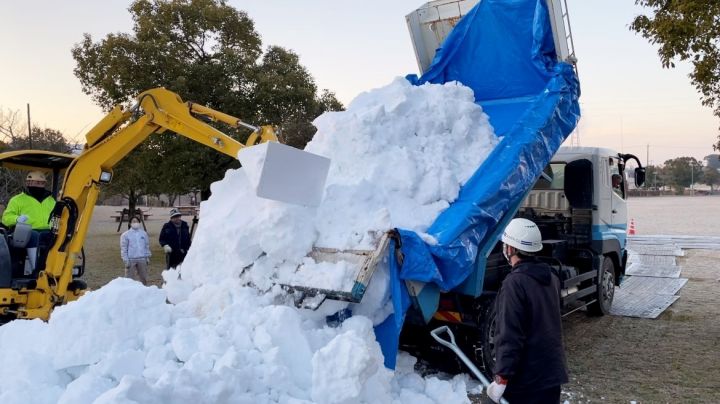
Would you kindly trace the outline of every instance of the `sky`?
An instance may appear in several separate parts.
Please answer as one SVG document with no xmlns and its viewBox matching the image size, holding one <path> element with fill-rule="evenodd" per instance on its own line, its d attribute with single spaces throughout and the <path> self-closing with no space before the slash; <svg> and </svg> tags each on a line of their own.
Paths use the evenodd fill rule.
<svg viewBox="0 0 720 404">
<path fill-rule="evenodd" d="M 583 146 L 601 146 L 636 154 L 643 160 L 657 164 L 678 156 L 692 156 L 700 159 L 713 152 L 712 145 L 717 139 L 719 121 L 709 108 L 701 106 L 699 96 L 687 77 L 691 66 L 681 63 L 674 69 L 662 69 L 654 46 L 627 28 L 632 19 L 643 11 L 630 0 L 609 0 L 603 1 L 567 0 L 580 76 L 582 119 L 572 140 Z M 346 104 L 360 93 L 389 83 L 393 78 L 418 71 L 404 16 L 424 3 L 416 0 L 243 0 L 230 0 L 230 4 L 247 12 L 254 21 L 265 46 L 278 45 L 295 50 L 320 87 L 330 89 Z M 82 91 L 73 71 L 75 64 L 69 51 L 88 32 L 96 41 L 111 32 L 130 32 L 132 27 L 127 0 L 68 0 L 60 2 L 47 0 L 4 2 L 0 20 L 0 109 L 24 112 L 29 102 L 33 124 L 60 130 L 70 139 L 80 141 L 87 130 L 104 115 Z"/>
</svg>

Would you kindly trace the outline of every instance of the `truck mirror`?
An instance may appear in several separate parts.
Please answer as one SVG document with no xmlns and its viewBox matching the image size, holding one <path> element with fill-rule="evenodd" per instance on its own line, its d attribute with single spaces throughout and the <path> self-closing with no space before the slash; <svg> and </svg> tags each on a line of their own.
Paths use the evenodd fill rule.
<svg viewBox="0 0 720 404">
<path fill-rule="evenodd" d="M 636 187 L 641 187 L 645 182 L 646 169 L 638 167 L 639 168 L 635 168 L 635 183 Z"/>
</svg>

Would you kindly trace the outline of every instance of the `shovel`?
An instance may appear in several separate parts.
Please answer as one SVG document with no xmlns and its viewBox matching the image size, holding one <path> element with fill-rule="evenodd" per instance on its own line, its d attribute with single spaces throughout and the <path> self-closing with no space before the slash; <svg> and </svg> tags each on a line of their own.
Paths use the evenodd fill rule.
<svg viewBox="0 0 720 404">
<path fill-rule="evenodd" d="M 463 352 L 458 346 L 455 341 L 454 335 L 448 326 L 442 326 L 435 329 L 430 332 L 431 336 L 440 344 L 452 350 L 481 382 L 486 390 L 490 383 L 489 381 Z M 449 337 L 449 340 L 443 339 L 440 335 L 445 332 Z M 501 397 L 500 402 L 502 404 L 508 404 L 508 401 Z"/>
</svg>

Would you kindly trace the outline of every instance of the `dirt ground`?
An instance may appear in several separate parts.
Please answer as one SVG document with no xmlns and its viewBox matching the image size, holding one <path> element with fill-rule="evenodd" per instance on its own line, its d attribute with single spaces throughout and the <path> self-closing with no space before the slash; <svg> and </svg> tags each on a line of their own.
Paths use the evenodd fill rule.
<svg viewBox="0 0 720 404">
<path fill-rule="evenodd" d="M 677 260 L 682 269 L 682 276 L 690 280 L 679 292 L 680 298 L 661 315 L 654 320 L 610 316 L 599 318 L 587 317 L 583 311 L 571 314 L 563 320 L 567 355 L 571 381 L 564 388 L 563 399 L 573 403 L 703 403 L 720 403 L 720 280 L 720 251 L 686 250 L 686 256 Z M 630 217 L 634 218 L 640 234 L 687 234 L 720 236 L 720 197 L 662 197 L 658 198 L 634 198 L 629 203 Z M 124 273 L 119 253 L 119 235 L 116 222 L 111 217 L 118 208 L 99 206 L 95 211 L 86 244 L 87 268 L 85 278 L 91 288 L 97 288 Z M 157 241 L 162 224 L 167 221 L 168 208 L 153 208 L 151 218 L 146 222 L 152 243 L 153 255 L 150 267 L 150 279 L 156 284 L 161 284 L 160 272 L 165 268 L 163 253 Z"/>
<path fill-rule="evenodd" d="M 678 263 L 682 268 L 682 276 L 690 280 L 679 292 L 680 298 L 656 319 L 644 319 L 610 316 L 591 318 L 580 312 L 571 314 L 564 320 L 565 341 L 571 382 L 564 387 L 564 398 L 573 403 L 605 402 L 620 403 L 720 403 L 720 281 L 720 251 L 686 250 L 686 257 L 679 258 Z"/>
<path fill-rule="evenodd" d="M 682 270 L 681 277 L 688 278 L 688 282 L 678 293 L 680 298 L 656 319 L 643 319 L 611 316 L 589 317 L 583 312 L 575 312 L 564 318 L 563 323 L 570 382 L 564 386 L 562 399 L 572 403 L 720 403 L 720 280 L 720 251 L 698 250 L 685 250 L 686 257 L 677 258 Z M 720 236 L 720 197 L 657 197 L 653 198 L 634 198 L 629 201 L 629 217 L 634 218 L 639 234 L 675 234 Z M 483 402 L 475 397 L 474 402 Z"/>
</svg>

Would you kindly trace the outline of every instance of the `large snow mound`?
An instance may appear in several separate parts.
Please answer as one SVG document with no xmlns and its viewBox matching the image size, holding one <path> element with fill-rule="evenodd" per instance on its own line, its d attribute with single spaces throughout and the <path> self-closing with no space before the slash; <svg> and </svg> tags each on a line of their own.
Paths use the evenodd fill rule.
<svg viewBox="0 0 720 404">
<path fill-rule="evenodd" d="M 413 371 L 414 358 L 401 354 L 395 372 L 384 368 L 382 355 L 372 329 L 393 310 L 388 300 L 386 265 L 380 267 L 362 303 L 351 307 L 355 315 L 337 327 L 328 327 L 324 318 L 348 305 L 327 300 L 316 312 L 295 308 L 277 284 L 308 284 L 336 289 L 349 289 L 356 268 L 348 262 L 318 263 L 307 257 L 313 246 L 346 249 L 373 249 L 381 233 L 396 226 L 423 233 L 437 216 L 457 197 L 460 187 L 471 176 L 497 142 L 484 112 L 474 103 L 472 90 L 457 84 L 412 86 L 401 78 L 386 86 L 360 95 L 342 112 L 325 113 L 314 122 L 319 131 L 305 149 L 332 159 L 323 203 L 315 208 L 287 205 L 253 196 L 245 171 L 254 167 L 228 171 L 224 179 L 212 186 L 212 197 L 201 205 L 202 219 L 187 257 L 181 269 L 164 272 L 165 288 L 146 287 L 127 279 L 118 279 L 72 303 L 56 309 L 50 321 L 16 321 L 0 327 L 0 347 L 5 353 L 0 375 L 0 403 L 155 403 L 159 402 L 238 403 L 356 403 L 360 402 L 437 403 L 467 403 L 467 377 L 458 376 L 449 381 L 422 377 Z"/>
</svg>

